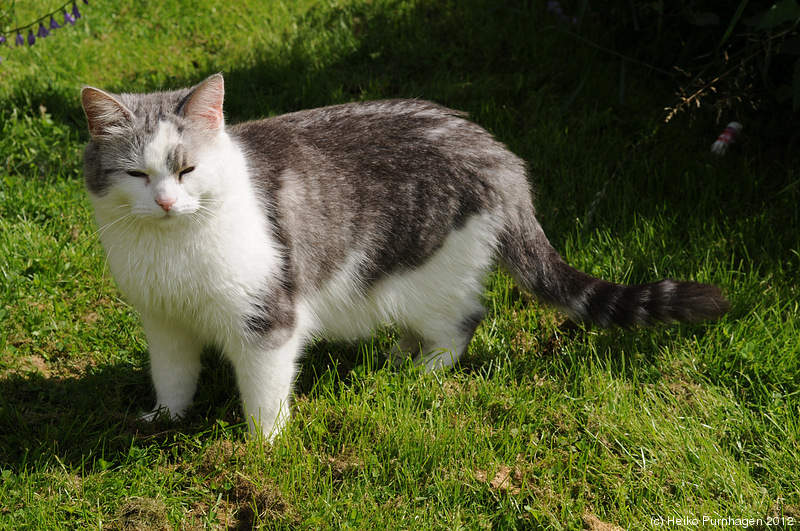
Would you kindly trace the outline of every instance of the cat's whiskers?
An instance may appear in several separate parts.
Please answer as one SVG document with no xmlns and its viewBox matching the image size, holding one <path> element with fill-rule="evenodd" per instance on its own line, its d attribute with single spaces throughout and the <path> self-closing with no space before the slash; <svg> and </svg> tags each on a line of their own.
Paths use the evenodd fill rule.
<svg viewBox="0 0 800 531">
<path fill-rule="evenodd" d="M 122 216 L 116 219 L 110 223 L 108 223 L 100 227 L 85 238 L 80 243 L 82 244 L 91 239 L 95 238 L 99 238 L 109 229 L 116 224 L 122 222 L 127 221 L 128 218 L 133 217 L 133 215 L 129 213 Z M 117 207 L 121 209 L 123 207 Z"/>
<path fill-rule="evenodd" d="M 126 224 L 130 227 L 138 222 L 141 223 L 141 220 L 137 219 L 137 217 L 132 214 L 127 214 L 117 219 L 111 223 L 107 224 L 94 233 L 93 235 L 103 232 L 103 233 L 115 224 L 122 222 Z M 107 250 L 105 257 L 103 268 L 103 273 L 110 272 L 109 263 L 109 258 L 114 251 L 116 243 L 111 243 Z M 129 265 L 130 263 L 130 255 L 129 257 Z"/>
<path fill-rule="evenodd" d="M 200 228 L 205 224 L 213 223 L 214 215 L 213 217 L 214 210 L 207 205 L 212 205 L 216 202 L 209 200 L 200 199 L 198 201 L 199 207 L 189 217 L 190 222 L 195 228 Z"/>
</svg>

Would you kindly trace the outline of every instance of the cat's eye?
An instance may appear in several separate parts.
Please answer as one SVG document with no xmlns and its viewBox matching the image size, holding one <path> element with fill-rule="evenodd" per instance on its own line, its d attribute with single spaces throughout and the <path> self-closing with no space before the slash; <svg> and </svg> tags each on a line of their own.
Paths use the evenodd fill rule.
<svg viewBox="0 0 800 531">
<path fill-rule="evenodd" d="M 140 171 L 134 170 L 129 170 L 131 171 L 127 171 L 127 174 L 133 177 L 137 177 L 139 178 L 144 177 L 148 177 L 149 176 L 145 173 Z"/>
<path fill-rule="evenodd" d="M 185 168 L 179 172 L 179 179 L 182 179 L 185 175 L 194 171 L 195 167 L 191 166 Z"/>
</svg>

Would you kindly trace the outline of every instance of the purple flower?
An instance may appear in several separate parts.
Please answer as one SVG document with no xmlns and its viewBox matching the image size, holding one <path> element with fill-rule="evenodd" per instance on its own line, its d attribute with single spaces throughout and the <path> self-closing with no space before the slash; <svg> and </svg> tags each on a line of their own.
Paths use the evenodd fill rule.
<svg viewBox="0 0 800 531">
<path fill-rule="evenodd" d="M 49 36 L 49 32 L 41 22 L 40 24 L 37 33 L 38 38 L 43 38 Z"/>
<path fill-rule="evenodd" d="M 84 4 L 87 5 L 89 4 L 88 0 L 83 0 Z"/>
<path fill-rule="evenodd" d="M 5 44 L 7 39 L 6 38 L 5 36 L 0 35 L 0 45 Z"/>
<path fill-rule="evenodd" d="M 547 12 L 551 12 L 555 14 L 560 18 L 564 16 L 564 13 L 558 1 L 550 0 L 552 1 L 548 1 Z"/>
<path fill-rule="evenodd" d="M 79 11 L 76 3 L 74 2 L 73 1 L 72 14 L 76 20 L 77 18 L 78 20 L 82 16 Z"/>
<path fill-rule="evenodd" d="M 51 17 L 49 27 L 50 30 L 53 30 L 61 28 L 61 25 L 56 21 L 55 20 L 51 14 Z"/>
<path fill-rule="evenodd" d="M 569 23 L 573 25 L 577 25 L 578 21 L 577 17 L 569 17 L 564 11 L 560 3 L 556 0 L 550 0 L 548 2 L 546 11 L 553 14 L 558 20 L 565 23 Z"/>
<path fill-rule="evenodd" d="M 16 38 L 15 41 L 16 46 L 21 46 L 25 44 L 25 39 L 22 35 L 21 33 L 18 33 Z"/>
<path fill-rule="evenodd" d="M 70 13 L 65 11 L 64 13 L 64 17 L 65 23 L 68 23 L 72 25 L 75 25 L 76 20 L 74 16 Z"/>
<path fill-rule="evenodd" d="M 29 33 L 27 37 L 27 42 L 29 46 L 33 46 L 35 44 L 35 40 L 36 40 L 32 30 L 29 30 Z"/>
</svg>

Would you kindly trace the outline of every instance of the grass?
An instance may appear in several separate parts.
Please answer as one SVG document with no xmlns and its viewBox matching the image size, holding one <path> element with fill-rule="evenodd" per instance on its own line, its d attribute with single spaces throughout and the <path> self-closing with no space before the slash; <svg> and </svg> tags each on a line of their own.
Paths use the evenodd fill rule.
<svg viewBox="0 0 800 531">
<path fill-rule="evenodd" d="M 708 148 L 721 127 L 704 110 L 663 123 L 663 108 L 673 103 L 674 81 L 631 64 L 621 86 L 619 59 L 574 38 L 545 13 L 545 3 L 411 0 L 259 2 L 216 3 L 207 1 L 144 3 L 123 0 L 86 6 L 83 20 L 30 48 L 0 48 L 0 361 L 0 528 L 7 529 L 429 529 L 645 529 L 683 526 L 668 518 L 687 518 L 691 528 L 719 527 L 703 518 L 761 518 L 761 529 L 800 525 L 800 340 L 797 285 L 800 245 L 796 156 L 781 149 L 781 138 L 747 137 L 725 158 L 712 157 Z M 235 121 L 339 102 L 387 97 L 420 97 L 465 110 L 530 163 L 541 221 L 554 244 L 573 265 L 595 275 L 630 283 L 672 277 L 718 283 L 734 302 L 730 314 L 718 322 L 620 331 L 577 327 L 518 291 L 501 271 L 486 282 L 487 315 L 460 368 L 427 376 L 408 366 L 395 371 L 374 361 L 391 340 L 391 328 L 357 344 L 317 342 L 309 349 L 298 379 L 293 421 L 272 447 L 247 442 L 230 367 L 208 351 L 196 402 L 186 422 L 145 424 L 135 418 L 154 401 L 147 371 L 146 343 L 136 315 L 109 278 L 81 180 L 81 151 L 87 137 L 77 94 L 83 83 L 128 92 L 189 85 L 218 70 L 227 76 L 227 119 Z M 602 28 L 589 28 L 588 38 L 603 42 Z M 741 116 L 746 131 L 759 114 Z M 41 1 L 24 8 L 47 10 Z"/>
</svg>

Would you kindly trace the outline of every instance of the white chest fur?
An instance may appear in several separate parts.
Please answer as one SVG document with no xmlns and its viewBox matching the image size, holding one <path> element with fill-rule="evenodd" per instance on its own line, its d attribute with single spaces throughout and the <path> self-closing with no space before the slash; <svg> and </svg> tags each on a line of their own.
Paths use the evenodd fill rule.
<svg viewBox="0 0 800 531">
<path fill-rule="evenodd" d="M 136 187 L 121 194 L 110 193 L 101 197 L 92 197 L 103 243 L 112 274 L 126 297 L 137 310 L 154 318 L 175 322 L 201 336 L 207 342 L 226 342 L 231 335 L 241 334 L 243 318 L 263 294 L 264 284 L 277 266 L 279 252 L 270 236 L 262 208 L 248 178 L 245 160 L 239 150 L 225 137 L 220 148 L 204 156 L 180 193 L 201 206 L 184 214 L 150 216 L 131 213 L 132 206 L 150 201 L 151 185 L 141 180 L 126 183 L 127 188 Z"/>
</svg>

